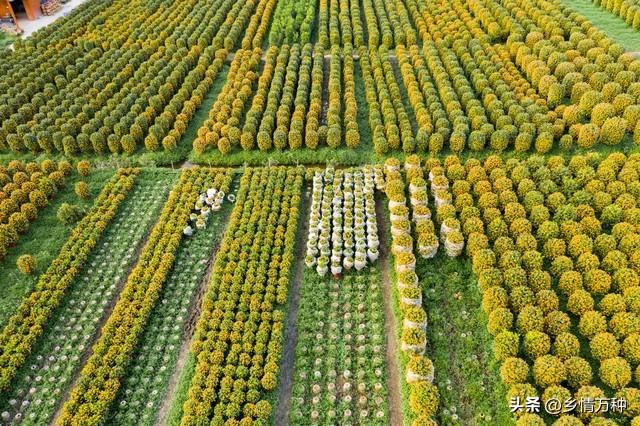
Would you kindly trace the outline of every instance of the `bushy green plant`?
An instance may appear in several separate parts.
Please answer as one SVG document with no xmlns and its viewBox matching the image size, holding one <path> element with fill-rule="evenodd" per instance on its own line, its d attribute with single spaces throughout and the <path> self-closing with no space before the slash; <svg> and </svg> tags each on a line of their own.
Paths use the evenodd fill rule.
<svg viewBox="0 0 640 426">
<path fill-rule="evenodd" d="M 67 203 L 63 203 L 59 208 L 57 212 L 57 217 L 59 221 L 66 225 L 73 225 L 81 219 L 84 214 L 84 212 L 79 206 Z"/>
</svg>

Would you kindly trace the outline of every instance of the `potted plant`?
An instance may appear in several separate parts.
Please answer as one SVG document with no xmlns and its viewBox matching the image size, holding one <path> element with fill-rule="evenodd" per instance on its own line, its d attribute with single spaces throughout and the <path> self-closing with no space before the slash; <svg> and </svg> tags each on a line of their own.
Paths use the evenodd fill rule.
<svg viewBox="0 0 640 426">
<path fill-rule="evenodd" d="M 393 245 L 392 250 L 394 254 L 404 253 L 408 253 L 412 252 L 413 248 L 413 239 L 410 234 L 404 233 L 394 236 L 393 237 Z"/>
<path fill-rule="evenodd" d="M 402 350 L 406 352 L 411 352 L 420 355 L 424 353 L 426 346 L 426 336 L 424 331 L 420 329 L 414 328 L 410 328 L 404 327 L 402 332 L 401 341 L 401 346 Z"/>
<path fill-rule="evenodd" d="M 464 239 L 463 234 L 459 231 L 453 231 L 448 233 L 445 239 L 445 246 L 446 252 L 449 257 L 456 257 L 460 255 L 464 247 Z"/>
<path fill-rule="evenodd" d="M 421 306 L 422 304 L 422 292 L 420 286 L 407 286 L 401 289 L 401 302 L 406 305 L 410 305 Z"/>
<path fill-rule="evenodd" d="M 394 237 L 398 235 L 405 234 L 407 234 L 411 232 L 411 223 L 408 219 L 405 219 L 393 222 L 392 223 L 391 232 Z"/>
<path fill-rule="evenodd" d="M 431 210 L 425 205 L 415 205 L 413 211 L 413 219 L 416 223 L 422 220 L 426 220 L 431 219 Z"/>
<path fill-rule="evenodd" d="M 332 260 L 331 265 L 331 271 L 332 275 L 337 276 L 342 272 L 342 266 L 340 262 L 340 258 L 339 260 L 335 261 Z"/>
<path fill-rule="evenodd" d="M 390 219 L 393 223 L 393 221 L 408 219 L 409 217 L 409 209 L 407 206 L 403 205 L 399 205 L 390 209 Z"/>
<path fill-rule="evenodd" d="M 356 251 L 354 262 L 355 269 L 359 271 L 366 267 L 366 255 L 364 252 L 360 252 Z"/>
<path fill-rule="evenodd" d="M 438 239 L 434 233 L 431 232 L 419 234 L 418 239 L 418 252 L 422 257 L 427 259 L 435 257 L 436 254 L 439 247 L 439 243 Z"/>
<path fill-rule="evenodd" d="M 305 265 L 310 268 L 316 265 L 316 259 L 313 255 L 309 254 L 307 254 L 307 256 L 305 258 Z"/>
<path fill-rule="evenodd" d="M 323 255 L 318 258 L 317 263 L 316 269 L 317 273 L 321 276 L 324 276 L 328 271 L 329 258 L 328 257 Z"/>
<path fill-rule="evenodd" d="M 405 309 L 405 316 L 402 324 L 406 327 L 419 328 L 426 330 L 427 324 L 427 316 L 425 310 L 420 306 L 410 306 Z"/>
<path fill-rule="evenodd" d="M 411 383 L 422 381 L 426 381 L 432 383 L 434 379 L 434 367 L 432 362 L 429 358 L 422 356 L 413 356 L 407 364 L 406 375 L 406 382 Z"/>
<path fill-rule="evenodd" d="M 418 277 L 415 271 L 407 270 L 397 274 L 397 280 L 396 284 L 400 290 L 408 286 L 417 286 L 418 282 Z"/>
</svg>

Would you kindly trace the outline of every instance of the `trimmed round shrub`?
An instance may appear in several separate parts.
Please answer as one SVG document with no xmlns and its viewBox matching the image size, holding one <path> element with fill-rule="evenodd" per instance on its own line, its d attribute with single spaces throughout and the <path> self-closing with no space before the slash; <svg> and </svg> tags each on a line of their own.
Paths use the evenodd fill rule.
<svg viewBox="0 0 640 426">
<path fill-rule="evenodd" d="M 489 314 L 488 319 L 487 328 L 490 334 L 494 336 L 503 331 L 507 331 L 511 329 L 513 325 L 514 316 L 508 308 L 496 308 Z"/>
<path fill-rule="evenodd" d="M 90 164 L 88 161 L 84 160 L 77 162 L 77 171 L 79 175 L 83 177 L 87 177 L 91 171 Z"/>
<path fill-rule="evenodd" d="M 17 260 L 17 267 L 20 272 L 26 275 L 31 275 L 35 270 L 37 266 L 35 258 L 32 255 L 27 254 L 19 256 Z"/>
<path fill-rule="evenodd" d="M 553 344 L 553 352 L 559 359 L 566 360 L 572 357 L 578 356 L 580 351 L 580 342 L 576 336 L 567 332 L 565 332 L 558 335 L 555 340 Z"/>
<path fill-rule="evenodd" d="M 624 137 L 627 126 L 626 120 L 620 117 L 613 117 L 605 120 L 600 132 L 600 140 L 603 144 L 611 146 L 616 145 L 620 143 Z"/>
<path fill-rule="evenodd" d="M 560 358 L 552 355 L 546 355 L 539 357 L 535 360 L 533 368 L 533 377 L 538 385 L 544 388 L 554 385 L 558 385 L 566 379 L 566 373 L 564 364 Z"/>
<path fill-rule="evenodd" d="M 577 146 L 584 149 L 588 149 L 593 147 L 598 141 L 600 137 L 600 128 L 596 125 L 592 123 L 588 123 L 580 126 L 577 141 Z"/>
<path fill-rule="evenodd" d="M 510 385 L 527 382 L 529 371 L 529 367 L 526 361 L 520 358 L 514 357 L 510 357 L 504 361 L 500 369 L 500 376 L 505 384 Z"/>
<path fill-rule="evenodd" d="M 619 355 L 621 347 L 621 345 L 613 334 L 606 332 L 600 332 L 591 339 L 589 344 L 592 356 L 598 360 L 602 360 L 615 357 Z"/>
<path fill-rule="evenodd" d="M 623 358 L 619 357 L 615 357 L 603 360 L 600 366 L 599 373 L 601 380 L 608 386 L 617 390 L 622 388 L 631 382 L 632 374 L 630 364 Z"/>
<path fill-rule="evenodd" d="M 59 221 L 66 225 L 72 225 L 76 223 L 81 219 L 84 214 L 83 210 L 79 206 L 67 203 L 63 203 L 59 208 L 57 212 L 57 217 Z"/>
<path fill-rule="evenodd" d="M 75 184 L 74 188 L 76 195 L 82 199 L 86 199 L 90 198 L 90 192 L 89 187 L 87 183 L 83 181 L 80 181 Z"/>
<path fill-rule="evenodd" d="M 588 311 L 584 312 L 580 319 L 579 325 L 579 329 L 582 335 L 588 338 L 592 338 L 594 336 L 599 333 L 605 332 L 607 329 L 607 321 L 604 315 L 597 311 Z"/>
<path fill-rule="evenodd" d="M 496 335 L 494 342 L 494 355 L 497 360 L 504 360 L 508 358 L 517 356 L 519 349 L 520 343 L 519 334 L 513 332 L 507 331 L 503 331 Z"/>
<path fill-rule="evenodd" d="M 550 339 L 548 335 L 542 332 L 538 331 L 530 331 L 524 336 L 524 340 L 523 345 L 525 354 L 531 359 L 534 360 L 539 357 L 547 354 L 550 352 L 551 346 Z"/>
<path fill-rule="evenodd" d="M 565 369 L 567 382 L 573 389 L 587 384 L 592 381 L 593 374 L 592 369 L 588 361 L 578 356 L 574 356 L 564 361 L 564 365 Z"/>
</svg>

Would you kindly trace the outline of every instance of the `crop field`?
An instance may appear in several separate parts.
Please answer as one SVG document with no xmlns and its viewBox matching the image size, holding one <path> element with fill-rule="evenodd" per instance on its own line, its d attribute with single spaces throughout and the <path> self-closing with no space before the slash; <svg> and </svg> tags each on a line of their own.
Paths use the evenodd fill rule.
<svg viewBox="0 0 640 426">
<path fill-rule="evenodd" d="M 636 0 L 184 0 L 88 0 L 27 37 L 0 36 L 0 425 L 111 426 L 319 426 L 323 425 L 456 426 L 640 426 L 640 3 Z"/>
</svg>

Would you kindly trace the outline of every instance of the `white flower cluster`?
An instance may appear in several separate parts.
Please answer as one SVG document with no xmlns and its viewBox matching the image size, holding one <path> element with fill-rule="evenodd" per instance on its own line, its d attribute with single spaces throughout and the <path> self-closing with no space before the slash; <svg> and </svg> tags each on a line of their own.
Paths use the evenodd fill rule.
<svg viewBox="0 0 640 426">
<path fill-rule="evenodd" d="M 378 249 L 379 245 L 374 196 L 375 186 L 375 171 L 370 168 L 338 170 L 331 167 L 316 173 L 313 180 L 313 189 L 309 223 L 309 230 L 305 262 L 308 267 L 315 267 L 319 275 L 325 275 L 330 269 L 332 274 L 337 275 L 354 267 L 358 270 L 362 270 L 368 261 L 373 262 L 379 257 Z"/>
<path fill-rule="evenodd" d="M 194 225 L 196 229 L 205 229 L 209 216 L 212 211 L 218 211 L 221 209 L 225 196 L 225 192 L 214 188 L 210 188 L 200 194 L 190 215 L 189 222 L 183 229 L 183 234 L 187 236 L 192 236 L 194 232 Z"/>
</svg>

